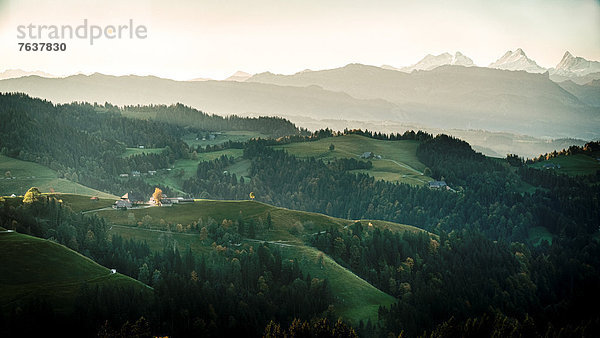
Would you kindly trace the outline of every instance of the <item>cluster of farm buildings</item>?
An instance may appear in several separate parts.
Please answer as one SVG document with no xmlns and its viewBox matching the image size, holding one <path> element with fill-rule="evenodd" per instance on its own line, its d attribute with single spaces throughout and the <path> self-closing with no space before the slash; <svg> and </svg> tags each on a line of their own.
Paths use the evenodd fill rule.
<svg viewBox="0 0 600 338">
<path fill-rule="evenodd" d="M 174 204 L 185 203 L 191 203 L 195 201 L 191 198 L 175 197 L 169 198 L 164 193 L 159 201 L 157 201 L 152 196 L 148 201 L 141 195 L 130 192 L 125 194 L 118 200 L 113 204 L 113 208 L 118 209 L 129 209 L 137 207 L 149 205 L 150 206 L 170 206 Z"/>
</svg>

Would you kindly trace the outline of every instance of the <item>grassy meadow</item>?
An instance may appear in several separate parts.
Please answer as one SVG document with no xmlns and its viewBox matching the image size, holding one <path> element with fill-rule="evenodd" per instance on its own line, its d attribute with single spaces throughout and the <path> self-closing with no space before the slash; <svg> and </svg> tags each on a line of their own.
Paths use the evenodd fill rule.
<svg viewBox="0 0 600 338">
<path fill-rule="evenodd" d="M 382 157 L 381 159 L 370 159 L 374 166 L 369 170 L 357 170 L 357 172 L 364 172 L 378 179 L 382 179 L 387 181 L 407 183 L 413 185 L 422 185 L 433 179 L 422 174 L 425 166 L 416 156 L 417 141 L 404 140 L 396 141 L 377 140 L 358 135 L 343 135 L 345 136 L 332 137 L 314 141 L 288 144 L 274 147 L 278 149 L 283 149 L 293 155 L 300 157 L 314 157 L 325 161 L 340 158 L 352 158 L 359 159 L 364 152 L 371 152 Z M 329 150 L 330 144 L 334 144 L 334 151 Z"/>
<path fill-rule="evenodd" d="M 130 286 L 142 289 L 148 289 L 150 294 L 150 288 L 138 281 L 118 273 L 112 274 L 109 269 L 98 264 L 86 257 L 52 241 L 12 232 L 0 233 L 0 262 L 0 306 L 5 307 L 14 302 L 26 299 L 30 297 L 43 297 L 55 305 L 59 312 L 69 312 L 81 287 L 85 283 L 91 287 L 112 284 L 126 287 Z"/>
<path fill-rule="evenodd" d="M 47 193 L 53 190 L 58 193 L 65 193 L 92 196 L 97 196 L 103 198 L 117 198 L 114 195 L 96 190 L 68 180 L 63 178 L 59 178 L 55 171 L 42 165 L 32 162 L 24 161 L 0 155 L 0 195 L 9 195 L 14 194 L 18 196 L 24 195 L 27 190 L 34 186 L 39 188 L 41 192 Z M 6 174 L 10 171 L 10 175 Z"/>
</svg>

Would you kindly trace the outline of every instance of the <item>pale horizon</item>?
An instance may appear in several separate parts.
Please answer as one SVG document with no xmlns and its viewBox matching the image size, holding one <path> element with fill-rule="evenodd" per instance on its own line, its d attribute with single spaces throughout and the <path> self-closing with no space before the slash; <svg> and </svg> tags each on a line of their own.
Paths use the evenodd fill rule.
<svg viewBox="0 0 600 338">
<path fill-rule="evenodd" d="M 341 1 L 315 2 L 261 0 L 251 2 L 181 1 L 182 6 L 153 1 L 135 1 L 125 4 L 114 1 L 66 1 L 59 4 L 52 2 L 0 0 L 0 42 L 5 46 L 0 71 L 11 69 L 44 72 L 59 76 L 98 73 L 113 75 L 150 75 L 178 80 L 199 78 L 224 79 L 239 70 L 253 74 L 269 71 L 280 74 L 293 74 L 306 69 L 316 70 L 337 68 L 352 63 L 380 66 L 385 64 L 400 68 L 414 64 L 428 54 L 454 53 L 458 51 L 472 59 L 477 66 L 485 67 L 499 58 L 507 51 L 522 48 L 529 58 L 545 68 L 555 67 L 565 52 L 591 60 L 600 60 L 600 2 L 591 0 L 561 1 L 510 1 L 500 4 L 463 0 L 450 5 L 443 1 L 408 2 L 384 1 L 368 4 L 361 1 Z M 86 19 L 97 25 L 121 24 L 131 19 L 148 27 L 148 38 L 141 40 L 101 40 L 90 46 L 86 41 L 62 39 L 68 46 L 66 52 L 18 52 L 16 26 L 21 25 L 80 25 Z"/>
</svg>

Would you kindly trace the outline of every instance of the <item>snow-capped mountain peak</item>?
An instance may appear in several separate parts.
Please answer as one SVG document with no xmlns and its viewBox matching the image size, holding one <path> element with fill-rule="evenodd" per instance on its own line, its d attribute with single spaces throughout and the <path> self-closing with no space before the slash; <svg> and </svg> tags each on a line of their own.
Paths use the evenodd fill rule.
<svg viewBox="0 0 600 338">
<path fill-rule="evenodd" d="M 587 60 L 582 57 L 576 57 L 572 55 L 569 51 L 566 51 L 562 59 L 557 65 L 552 72 L 553 74 L 565 76 L 583 76 L 587 75 L 591 73 L 600 72 L 600 62 Z"/>
<path fill-rule="evenodd" d="M 437 55 L 428 54 L 421 60 L 415 64 L 407 67 L 400 68 L 398 70 L 406 72 L 411 72 L 415 70 L 431 70 L 441 66 L 447 65 L 472 66 L 474 65 L 473 60 L 458 51 L 453 55 L 446 52 L 441 54 Z"/>
<path fill-rule="evenodd" d="M 454 65 L 458 65 L 470 67 L 470 66 L 474 66 L 473 60 L 466 56 L 460 52 L 457 51 L 453 57 L 452 63 L 450 64 Z"/>
<path fill-rule="evenodd" d="M 516 71 L 521 70 L 526 71 L 532 73 L 543 73 L 547 70 L 545 68 L 541 67 L 533 60 L 527 57 L 524 51 L 520 47 L 513 52 L 509 50 L 500 58 L 496 61 L 492 63 L 487 67 L 493 68 Z"/>
</svg>

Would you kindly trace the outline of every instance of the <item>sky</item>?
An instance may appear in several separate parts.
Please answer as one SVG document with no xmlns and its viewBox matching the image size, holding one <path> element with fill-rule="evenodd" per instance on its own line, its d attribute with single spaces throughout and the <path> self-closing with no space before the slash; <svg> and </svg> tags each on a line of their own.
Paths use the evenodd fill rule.
<svg viewBox="0 0 600 338">
<path fill-rule="evenodd" d="M 0 71 L 8 69 L 38 70 L 57 75 L 97 72 L 116 75 L 152 75 L 180 80 L 199 78 L 223 79 L 238 70 L 253 73 L 268 72 L 290 74 L 306 69 L 329 69 L 352 63 L 359 63 L 379 66 L 385 64 L 399 67 L 414 64 L 427 54 L 459 51 L 473 59 L 476 65 L 486 66 L 510 50 L 521 48 L 541 66 L 548 68 L 556 65 L 567 50 L 574 55 L 600 61 L 600 0 L 552 0 L 506 1 L 378 0 L 363 1 L 343 0 L 199 0 L 167 1 L 145 0 L 124 1 L 104 0 L 70 0 L 56 1 L 34 0 L 0 0 Z M 47 33 L 43 39 L 29 37 L 18 38 L 18 25 L 81 26 L 85 20 L 103 29 L 109 26 L 127 25 L 132 19 L 135 27 L 142 25 L 148 30 L 145 38 L 97 39 L 91 46 L 89 39 L 51 38 Z M 65 42 L 67 51 L 46 52 L 19 51 L 19 42 Z"/>
</svg>

